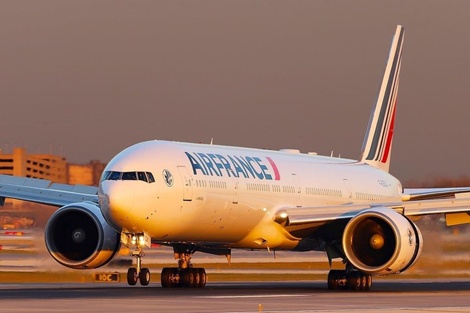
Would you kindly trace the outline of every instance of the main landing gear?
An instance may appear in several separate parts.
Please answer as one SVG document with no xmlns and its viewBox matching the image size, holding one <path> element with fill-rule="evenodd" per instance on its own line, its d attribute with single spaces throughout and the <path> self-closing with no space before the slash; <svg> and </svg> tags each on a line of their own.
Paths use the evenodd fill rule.
<svg viewBox="0 0 470 313">
<path fill-rule="evenodd" d="M 136 285 L 138 280 L 142 286 L 147 286 L 150 282 L 150 272 L 148 268 L 142 268 L 142 264 L 141 260 L 144 254 L 142 247 L 146 244 L 146 240 L 145 235 L 136 235 L 134 234 L 129 236 L 132 244 L 135 245 L 135 249 L 131 254 L 136 260 L 136 267 L 132 267 L 128 269 L 127 274 L 127 281 L 129 285 Z"/>
<path fill-rule="evenodd" d="M 356 270 L 330 270 L 328 277 L 328 289 L 333 290 L 357 290 L 355 291 L 364 290 L 370 290 L 372 283 L 372 276 L 363 273 Z"/>
<path fill-rule="evenodd" d="M 174 253 L 175 259 L 179 259 L 178 263 L 178 267 L 166 268 L 162 268 L 161 279 L 161 283 L 162 287 L 167 288 L 181 287 L 200 288 L 206 287 L 207 276 L 204 268 L 194 268 L 190 261 L 192 256 L 195 251 L 191 246 L 183 245 L 185 246 L 174 246 Z"/>
</svg>

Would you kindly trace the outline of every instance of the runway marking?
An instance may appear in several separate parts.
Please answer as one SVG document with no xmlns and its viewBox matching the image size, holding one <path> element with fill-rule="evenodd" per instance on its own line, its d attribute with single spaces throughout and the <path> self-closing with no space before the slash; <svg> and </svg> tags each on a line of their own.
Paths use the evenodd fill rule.
<svg viewBox="0 0 470 313">
<path fill-rule="evenodd" d="M 269 298 L 290 297 L 302 297 L 313 296 L 310 294 L 275 294 L 271 295 L 241 295 L 237 296 L 237 295 L 217 296 L 196 296 L 193 298 L 203 298 L 218 299 L 222 299 L 243 298 Z"/>
</svg>

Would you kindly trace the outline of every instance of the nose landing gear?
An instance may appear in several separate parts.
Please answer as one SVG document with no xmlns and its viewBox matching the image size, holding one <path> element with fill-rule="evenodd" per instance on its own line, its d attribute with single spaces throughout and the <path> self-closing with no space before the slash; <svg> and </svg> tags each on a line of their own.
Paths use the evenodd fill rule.
<svg viewBox="0 0 470 313">
<path fill-rule="evenodd" d="M 142 268 L 142 257 L 145 255 L 143 251 L 143 246 L 150 246 L 150 237 L 144 234 L 126 234 L 126 240 L 122 240 L 125 244 L 130 243 L 135 246 L 135 250 L 130 255 L 136 259 L 136 267 L 132 267 L 128 269 L 127 274 L 127 281 L 129 285 L 136 285 L 138 280 L 142 286 L 147 286 L 150 282 L 150 272 L 148 268 Z"/>
</svg>

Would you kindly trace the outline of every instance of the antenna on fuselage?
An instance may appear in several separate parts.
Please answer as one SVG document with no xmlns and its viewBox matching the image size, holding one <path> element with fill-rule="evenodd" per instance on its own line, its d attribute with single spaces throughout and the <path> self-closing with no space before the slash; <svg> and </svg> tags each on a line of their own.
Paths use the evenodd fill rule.
<svg viewBox="0 0 470 313">
<path fill-rule="evenodd" d="M 210 145 L 213 145 L 213 138 L 212 136 L 210 143 Z"/>
</svg>

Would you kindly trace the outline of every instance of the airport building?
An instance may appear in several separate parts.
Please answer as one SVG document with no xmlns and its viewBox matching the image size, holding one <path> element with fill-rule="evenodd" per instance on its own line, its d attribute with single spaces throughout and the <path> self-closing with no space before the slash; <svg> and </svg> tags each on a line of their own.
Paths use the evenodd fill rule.
<svg viewBox="0 0 470 313">
<path fill-rule="evenodd" d="M 28 154 L 25 148 L 14 148 L 11 154 L 4 153 L 0 149 L 0 174 L 34 178 L 49 180 L 55 183 L 76 184 L 98 186 L 100 177 L 106 165 L 96 160 L 91 161 L 87 164 L 74 164 L 68 163 L 64 157 L 51 154 Z M 26 229 L 34 226 L 43 225 L 47 222 L 48 218 L 57 208 L 10 199 L 7 199 L 3 206 L 0 207 L 0 229 Z"/>
<path fill-rule="evenodd" d="M 97 186 L 102 172 L 106 164 L 93 160 L 86 164 L 74 164 L 68 163 L 64 157 L 51 154 L 27 154 L 26 148 L 14 148 L 12 154 L 3 154 L 0 149 L 0 174 L 41 179 L 49 180 L 55 183 L 73 184 L 77 184 Z"/>
<path fill-rule="evenodd" d="M 67 183 L 67 164 L 64 157 L 47 154 L 27 154 L 25 148 L 14 148 L 12 154 L 6 154 L 0 153 L 0 174 L 43 179 L 59 183 Z"/>
<path fill-rule="evenodd" d="M 83 185 L 98 186 L 101 175 L 105 168 L 106 164 L 101 162 L 97 160 L 93 160 L 86 164 L 75 164 L 67 163 L 67 170 L 68 176 L 67 183 L 74 185 L 79 184 Z"/>
</svg>

